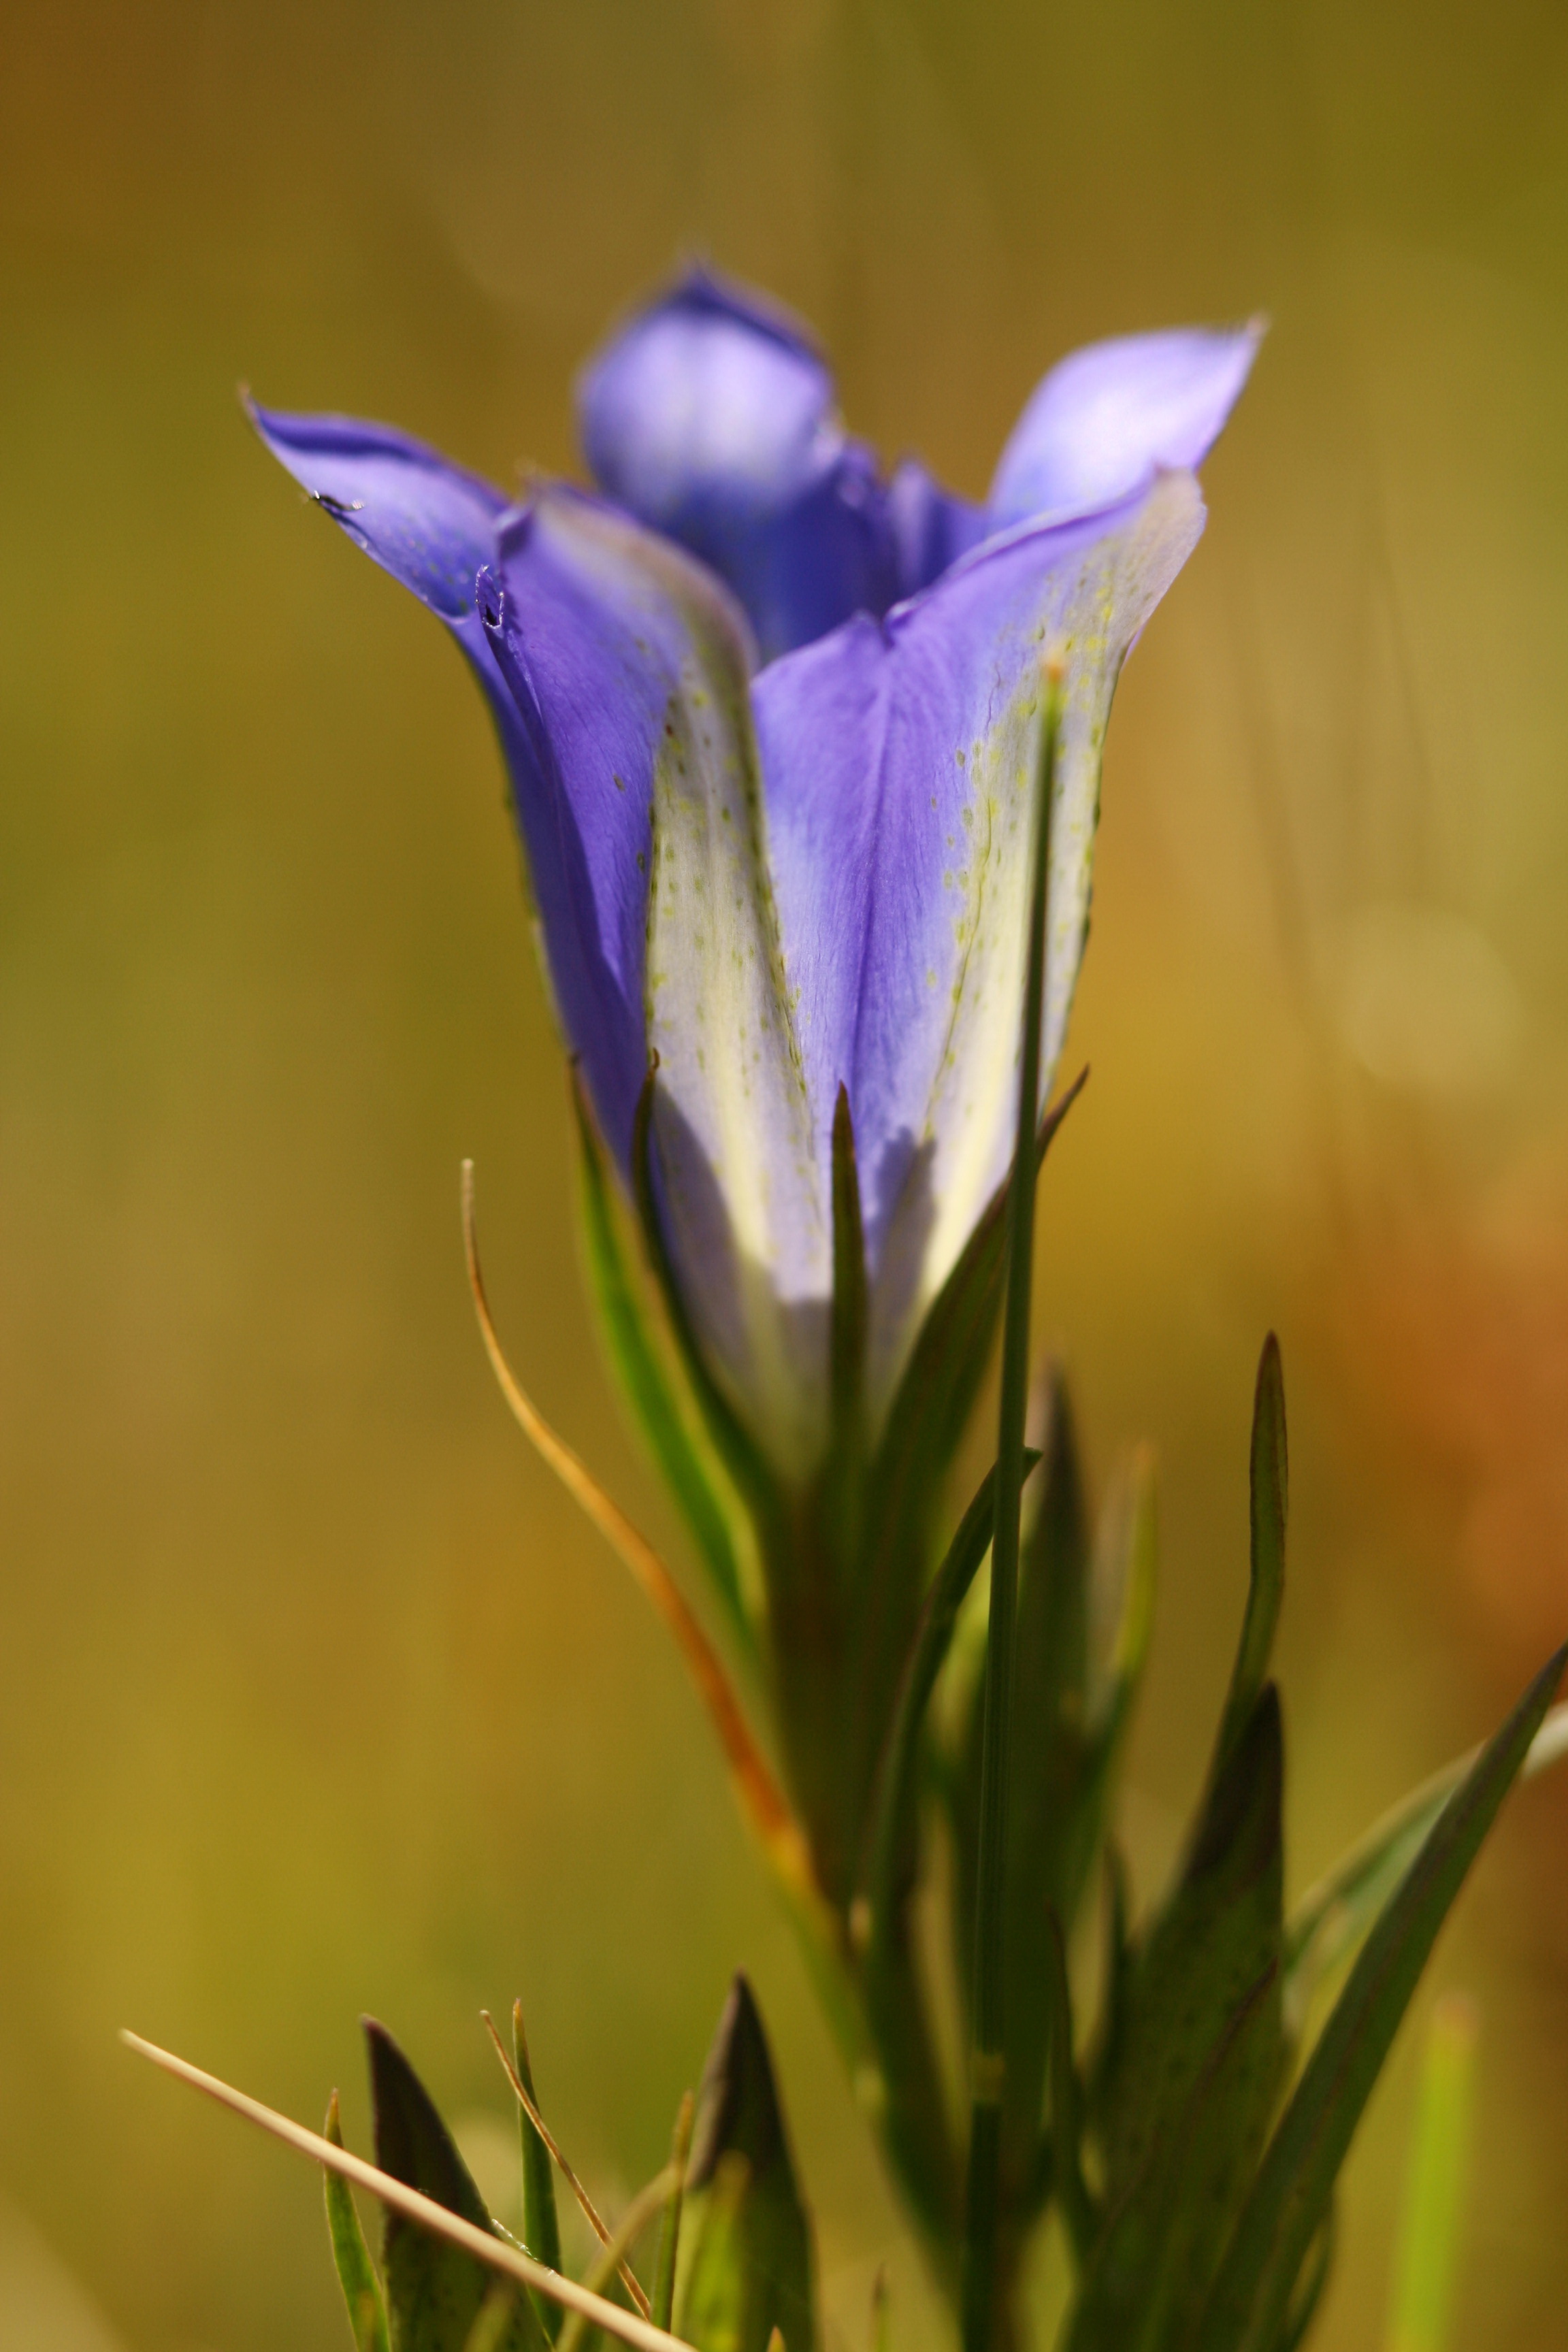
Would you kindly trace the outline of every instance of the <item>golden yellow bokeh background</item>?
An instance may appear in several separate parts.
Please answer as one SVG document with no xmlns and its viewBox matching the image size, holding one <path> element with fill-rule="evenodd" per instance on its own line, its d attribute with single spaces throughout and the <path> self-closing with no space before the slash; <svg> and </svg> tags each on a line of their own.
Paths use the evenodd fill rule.
<svg viewBox="0 0 1568 2352">
<path fill-rule="evenodd" d="M 235 392 L 395 419 L 499 479 L 574 466 L 571 375 L 611 317 L 694 250 L 767 285 L 810 317 L 835 354 L 852 425 L 978 494 L 1023 395 L 1054 355 L 1101 333 L 1267 310 L 1274 322 L 1254 383 L 1207 471 L 1210 534 L 1130 667 L 1110 738 L 1094 933 L 1070 1050 L 1095 1070 L 1043 1185 L 1040 1320 L 1072 1368 L 1096 1475 L 1136 1435 L 1160 1448 L 1164 1559 L 1156 1654 L 1131 1761 L 1128 1826 L 1147 1896 L 1194 1790 L 1244 1590 L 1247 1414 L 1261 1334 L 1280 1328 L 1292 1409 L 1293 1578 L 1282 1653 L 1297 1887 L 1405 1785 L 1482 1733 L 1568 1622 L 1568 19 L 1547 0 L 942 5 L 942 0 L 471 0 L 462 10 L 365 0 L 85 0 L 67 12 L 10 5 L 0 36 L 0 2352 L 309 2352 L 346 2344 L 311 2171 L 143 2070 L 113 2040 L 128 2022 L 309 2120 L 341 2083 L 351 2140 L 367 2133 L 356 2016 L 371 2009 L 400 2034 L 501 2196 L 507 2105 L 476 2011 L 525 1997 L 542 2097 L 583 2169 L 613 2198 L 654 2168 L 735 1964 L 752 1970 L 770 2019 L 819 2234 L 835 2343 L 858 2346 L 873 2265 L 891 2256 L 902 2352 L 941 2340 L 787 1935 L 733 1814 L 707 1729 L 659 1628 L 508 1423 L 476 1339 L 458 1244 L 458 1161 L 475 1156 L 493 1302 L 520 1372 L 616 1494 L 675 1551 L 679 1534 L 616 1413 L 577 1279 L 566 1100 L 487 719 L 442 632 L 310 509 L 247 432 Z M 1480 2087 L 1455 2342 L 1501 2352 L 1568 2344 L 1568 1790 L 1538 1785 L 1515 1801 L 1432 1969 L 1480 2004 Z M 1405 2036 L 1349 2168 L 1340 2272 L 1318 2340 L 1340 2352 L 1380 2343 L 1418 2033 Z"/>
</svg>

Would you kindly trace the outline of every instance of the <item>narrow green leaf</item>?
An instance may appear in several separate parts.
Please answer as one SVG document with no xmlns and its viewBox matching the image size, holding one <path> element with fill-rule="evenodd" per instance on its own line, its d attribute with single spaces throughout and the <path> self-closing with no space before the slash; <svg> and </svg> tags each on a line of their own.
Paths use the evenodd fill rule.
<svg viewBox="0 0 1568 2352">
<path fill-rule="evenodd" d="M 581 1207 L 590 1290 L 611 1360 L 642 1435 L 672 1491 L 724 1609 L 727 1622 L 751 1655 L 755 1651 L 755 1634 L 745 1606 L 731 1523 L 671 1385 L 633 1269 L 623 1247 L 610 1179 L 580 1074 L 573 1064 L 572 1089 L 581 1146 Z"/>
<path fill-rule="evenodd" d="M 1449 2337 L 1452 2297 L 1474 2091 L 1477 2019 L 1473 2003 L 1461 1995 L 1448 1995 L 1436 2004 L 1428 2030 L 1393 2290 L 1387 2352 L 1444 2352 Z"/>
<path fill-rule="evenodd" d="M 562 2253 L 552 2157 L 521 2102 L 518 2107 L 523 2197 L 523 2249 L 556 2273 L 562 2270 Z M 531 2101 L 538 2105 L 520 1999 L 514 2001 L 512 2015 L 513 2063 Z M 553 2343 L 559 2335 L 562 2320 L 561 2308 L 541 2295 L 534 2298 L 535 2310 L 545 2336 Z"/>
<path fill-rule="evenodd" d="M 1481 1753 L 1478 1748 L 1442 1769 L 1396 1804 L 1302 1898 L 1289 1920 L 1286 1942 L 1288 2026 L 1296 2034 L 1303 2028 L 1313 1997 L 1328 1977 L 1353 1952 L 1405 1872 L 1448 1800 Z M 1568 1757 L 1568 1705 L 1551 1710 L 1529 1748 L 1519 1777 L 1526 1780 Z"/>
<path fill-rule="evenodd" d="M 1537 1676 L 1440 1815 L 1401 1885 L 1369 1937 L 1276 2129 L 1226 2256 L 1196 2341 L 1198 2352 L 1269 2352 L 1285 2322 L 1289 2297 L 1365 2104 L 1440 1927 L 1542 1720 L 1568 1658 L 1566 1647 Z"/>
<path fill-rule="evenodd" d="M 356 2352 L 389 2352 L 388 2326 L 382 2290 L 364 2238 L 352 2190 L 342 2176 L 323 2170 L 326 2212 L 335 2266 L 346 2305 Z M 331 2092 L 322 2135 L 336 2147 L 343 2146 L 338 2094 Z"/>
<path fill-rule="evenodd" d="M 382 2169 L 485 2231 L 494 2228 L 479 2190 L 432 2102 L 401 2051 L 384 2027 L 369 2018 L 363 2021 L 369 2052 L 375 2127 L 376 2161 Z M 392 2352 L 465 2352 L 472 2330 L 494 2278 L 475 2257 L 429 2234 L 389 2208 L 385 2216 L 383 2259 Z M 544 2352 L 546 2342 L 529 2297 L 519 2296 L 495 2352 Z"/>
<path fill-rule="evenodd" d="M 1114 2067 L 1104 2070 L 1098 2125 L 1108 2200 L 1115 2203 L 1142 2171 L 1156 2141 L 1175 2123 L 1234 2018 L 1280 1957 L 1282 1899 L 1282 1743 L 1278 1695 L 1267 1684 L 1209 1791 L 1186 1864 L 1133 1962 Z M 1277 2074 L 1285 2057 L 1281 2033 L 1276 2055 Z M 1279 2026 L 1277 1996 L 1267 2010 Z"/>
<path fill-rule="evenodd" d="M 694 2103 L 689 2092 L 682 2098 L 673 2134 L 670 2166 L 674 2179 L 666 2208 L 656 2262 L 655 2279 L 650 2302 L 650 2316 L 654 2325 L 668 2332 L 671 2326 L 684 2194 L 693 2125 Z"/>
<path fill-rule="evenodd" d="M 763 2025 L 746 1979 L 737 1975 L 719 2025 L 701 2085 L 689 2179 L 690 2190 L 709 2189 L 683 2308 L 681 2334 L 701 2352 L 765 2352 L 775 2326 L 791 2352 L 814 2352 L 818 2340 L 811 2224 L 798 2189 Z"/>
<path fill-rule="evenodd" d="M 1288 1452 L 1282 1364 L 1278 1339 L 1271 1331 L 1265 1339 L 1257 1377 L 1250 1453 L 1250 1570 L 1248 1597 L 1232 1678 L 1216 1745 L 1216 1760 L 1224 1756 L 1249 1716 L 1268 1673 L 1284 1592 L 1288 1504 Z"/>
</svg>

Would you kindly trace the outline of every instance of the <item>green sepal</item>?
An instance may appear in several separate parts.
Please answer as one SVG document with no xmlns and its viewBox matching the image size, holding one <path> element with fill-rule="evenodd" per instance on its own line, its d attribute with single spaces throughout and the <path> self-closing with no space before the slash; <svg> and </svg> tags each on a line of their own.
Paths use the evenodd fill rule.
<svg viewBox="0 0 1568 2352">
<path fill-rule="evenodd" d="M 869 1911 L 868 1934 L 873 1949 L 878 1933 L 912 1884 L 915 1858 L 913 1843 L 921 1740 L 931 1696 L 951 1646 L 959 1614 L 991 1544 L 994 1516 L 994 1468 L 983 1478 L 926 1591 L 900 1679 L 877 1771 L 866 1851 L 859 1875 L 859 1894 Z M 1026 1455 L 1026 1475 L 1041 1458 L 1030 1449 Z"/>
<path fill-rule="evenodd" d="M 1365 2104 L 1442 1924 L 1546 1713 L 1568 1656 L 1565 1646 L 1535 1678 L 1446 1807 L 1364 1945 L 1275 2131 L 1237 2222 L 1194 2342 L 1196 2352 L 1270 2352 L 1287 2326 L 1290 2299 Z"/>
<path fill-rule="evenodd" d="M 863 1222 L 851 1111 L 847 1087 L 839 1085 L 832 1129 L 832 1203 L 833 1275 L 829 1359 L 832 1444 L 838 1454 L 856 1456 L 860 1449 L 869 1310 Z"/>
<path fill-rule="evenodd" d="M 580 1072 L 572 1065 L 572 1092 L 581 1146 L 580 1201 L 589 1286 L 607 1351 L 638 1429 L 668 1484 L 722 1605 L 727 1622 L 752 1655 L 755 1647 L 754 1630 L 746 1609 L 731 1521 L 672 1384 L 641 1291 L 640 1282 L 623 1245 L 611 1180 Z"/>
<path fill-rule="evenodd" d="M 1279 1969 L 1275 1958 L 1226 2018 L 1174 2112 L 1169 2114 L 1108 2219 L 1086 2274 L 1067 2336 L 1067 2352 L 1182 2352 L 1219 2257 L 1225 2236 L 1262 2144 L 1279 2078 Z"/>
<path fill-rule="evenodd" d="M 1152 1620 L 1157 1548 L 1152 1461 L 1146 1448 L 1136 1449 L 1100 1512 L 1092 1558 L 1085 1558 L 1081 1486 L 1066 1387 L 1052 1372 L 1045 1478 L 1024 1549 L 1018 1628 L 1021 1725 L 1015 1744 L 1016 1820 L 1030 1819 L 1033 1830 L 1017 1829 L 1011 1880 L 1023 1872 L 1027 1888 L 1039 1885 L 1071 1937 L 1104 1843 L 1111 1795 L 1148 1654 Z M 963 1699 L 957 1756 L 946 1787 L 955 1849 L 954 1954 L 965 2000 L 973 1953 L 973 1855 L 983 1684 L 978 1673 Z M 1023 1947 L 1044 1950 L 1036 1905 L 1034 1931 Z M 1032 2106 L 1037 2066 L 1018 2112 Z M 1027 1977 L 1030 1961 L 1021 1955 L 1014 1967 Z"/>
<path fill-rule="evenodd" d="M 849 1916 L 852 1942 L 862 1956 L 866 2008 L 883 2074 L 881 2127 L 938 2267 L 949 2252 L 958 2208 L 958 2162 L 934 2056 L 909 1911 L 919 1865 L 919 1794 L 928 1709 L 961 1609 L 992 1540 L 994 1471 L 983 1480 L 927 1590 L 898 1685 L 873 1784 L 868 1835 Z"/>
<path fill-rule="evenodd" d="M 1209 1790 L 1184 1872 L 1136 1956 L 1131 1973 L 1116 2063 L 1101 2072 L 1097 2125 L 1107 2199 L 1114 2205 L 1125 2194 L 1187 2105 L 1200 2078 L 1255 1988 L 1278 1969 L 1282 1936 L 1282 1739 L 1278 1694 L 1267 1684 Z M 1270 2098 L 1283 2072 L 1285 2051 L 1277 1974 L 1259 2023 L 1248 2032 L 1272 2036 Z"/>
<path fill-rule="evenodd" d="M 918 1576 L 925 1573 L 924 1531 L 985 1373 L 1002 1307 L 1011 1171 L 996 1191 L 926 1315 L 884 1421 L 869 1473 L 868 1573 L 873 1580 L 908 1560 Z M 1044 1116 L 1036 1137 L 1037 1177 L 1052 1141 L 1089 1078 L 1087 1066 Z"/>
<path fill-rule="evenodd" d="M 1278 1339 L 1270 1331 L 1262 1349 L 1257 1378 L 1250 1448 L 1249 1499 L 1250 1540 L 1248 1599 L 1215 1748 L 1215 1769 L 1248 1718 L 1268 1674 L 1284 1592 L 1288 1507 L 1288 1447 L 1282 1363 Z"/>
<path fill-rule="evenodd" d="M 689 2189 L 707 2192 L 684 2298 L 680 2334 L 700 2352 L 765 2352 L 776 2326 L 789 2352 L 814 2352 L 818 2339 L 812 2228 L 798 2189 L 763 2025 L 746 1979 L 737 1975 L 721 2020 L 702 2081 L 689 2178 Z"/>
<path fill-rule="evenodd" d="M 468 2253 L 435 2237 L 389 2209 L 384 2221 L 383 2268 L 390 2322 L 391 2352 L 464 2352 L 496 2275 Z M 494 2228 L 479 2192 L 431 2100 L 392 2036 L 374 2020 L 364 2020 L 374 2113 L 376 2160 L 380 2168 L 486 2231 Z M 546 2341 L 528 2295 L 518 2295 L 493 2352 L 546 2352 Z"/>
<path fill-rule="evenodd" d="M 1047 1422 L 1038 1500 L 1021 1553 L 1015 1646 L 1015 1701 L 1010 1762 L 1011 1787 L 1004 1910 L 1005 2056 L 1000 2191 L 1004 2214 L 1022 2215 L 1037 2172 L 1041 2115 L 1052 2036 L 1058 1920 L 1070 1931 L 1082 1886 L 1077 1822 L 1089 1760 L 1087 1696 L 1089 1543 L 1083 1478 L 1066 1385 L 1054 1369 L 1048 1376 Z"/>
<path fill-rule="evenodd" d="M 1043 2185 L 1040 2116 L 1053 2028 L 1051 1914 L 1072 1934 L 1102 1845 L 1109 1799 L 1147 1652 L 1152 1614 L 1154 1545 L 1152 1474 L 1142 1454 L 1102 1517 L 1100 1540 L 1090 1549 L 1081 1474 L 1066 1386 L 1054 1370 L 1048 1377 L 1044 1458 L 1021 1561 L 1016 1635 L 1016 1712 L 1011 1746 L 1011 1798 L 1006 1895 L 1006 2063 L 1002 2144 L 1004 2211 L 1024 2222 L 1038 2209 Z M 955 1864 L 953 1904 L 954 1957 L 966 2003 L 974 1948 L 974 1856 L 978 1814 L 983 1685 L 977 1677 L 951 1792 Z"/>
<path fill-rule="evenodd" d="M 356 2352 L 389 2352 L 388 2325 L 381 2284 L 373 2263 L 350 2186 L 339 2174 L 323 2169 L 326 2213 L 335 2267 L 345 2303 Z M 322 2134 L 334 2147 L 343 2147 L 338 2095 L 332 2091 Z"/>
<path fill-rule="evenodd" d="M 645 1078 L 634 1117 L 631 1168 L 633 1198 L 646 1246 L 685 1374 L 711 1443 L 742 1500 L 762 1528 L 771 1527 L 777 1517 L 779 1502 L 775 1481 L 761 1450 L 712 1372 L 686 1304 L 670 1255 L 659 1209 L 653 1164 L 653 1121 L 658 1069 L 657 1057 Z"/>
<path fill-rule="evenodd" d="M 518 2106 L 523 2200 L 523 2246 L 534 2258 L 559 2273 L 563 2266 L 552 2157 L 521 2102 Z M 538 2105 L 520 2000 L 512 2010 L 513 2063 L 529 2098 Z M 560 2333 L 563 2315 L 560 2307 L 541 2295 L 531 2297 L 543 2333 L 552 2344 Z"/>
<path fill-rule="evenodd" d="M 858 1551 L 847 1597 L 855 1620 L 858 1705 L 867 1722 L 879 1726 L 888 1720 L 932 1563 L 931 1530 L 939 1523 L 947 1475 L 986 1370 L 1001 1312 L 1010 1177 L 999 1187 L 922 1322 L 908 1362 L 874 1438 L 858 1503 Z M 1056 1133 L 1087 1079 L 1087 1070 L 1042 1119 L 1037 1138 L 1037 1172 Z"/>
</svg>

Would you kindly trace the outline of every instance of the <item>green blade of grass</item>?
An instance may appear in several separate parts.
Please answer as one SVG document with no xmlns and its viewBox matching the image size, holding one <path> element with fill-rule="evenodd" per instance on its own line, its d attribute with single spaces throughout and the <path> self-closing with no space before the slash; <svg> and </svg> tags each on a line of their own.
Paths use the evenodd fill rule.
<svg viewBox="0 0 1568 2352">
<path fill-rule="evenodd" d="M 372 2261 L 349 2184 L 337 2174 L 323 2172 L 326 2212 L 334 2262 L 357 2352 L 389 2352 L 388 2323 L 381 2284 Z M 332 2091 L 322 2134 L 336 2148 L 343 2147 L 338 2094 Z"/>
<path fill-rule="evenodd" d="M 1394 2283 L 1387 2352 L 1443 2352 L 1448 2339 L 1453 2285 L 1476 2069 L 1477 2017 L 1473 2004 L 1462 1995 L 1447 1995 L 1436 2004 L 1428 2031 Z"/>
<path fill-rule="evenodd" d="M 527 2252 L 554 2272 L 562 2269 L 560 2231 L 554 2184 L 554 2168 L 551 2150 L 521 2100 L 518 2105 L 523 2199 L 523 2243 Z M 521 2000 L 516 2000 L 512 2011 L 513 2060 L 518 2077 L 531 2102 L 538 2105 L 524 2027 Z M 560 2332 L 561 2314 L 543 2298 L 534 2298 L 542 2328 L 552 2343 Z"/>
</svg>

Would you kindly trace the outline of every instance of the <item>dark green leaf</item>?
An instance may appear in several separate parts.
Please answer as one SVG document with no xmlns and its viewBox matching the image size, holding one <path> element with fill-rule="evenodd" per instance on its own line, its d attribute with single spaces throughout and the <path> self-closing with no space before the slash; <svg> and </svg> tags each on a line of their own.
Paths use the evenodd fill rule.
<svg viewBox="0 0 1568 2352">
<path fill-rule="evenodd" d="M 523 2196 L 523 2245 L 533 2257 L 558 2273 L 562 2268 L 561 2246 L 552 2157 L 521 2102 L 518 2106 Z M 517 2000 L 512 2011 L 513 2063 L 530 2099 L 538 2106 L 521 2004 Z M 561 2308 L 542 2296 L 534 2298 L 534 2307 L 544 2333 L 552 2343 L 559 2334 L 562 2319 Z"/>
<path fill-rule="evenodd" d="M 1444 1810 L 1398 1890 L 1368 1937 L 1278 2126 L 1222 2264 L 1196 2342 L 1200 2352 L 1270 2352 L 1286 2326 L 1289 2299 L 1311 2241 L 1322 2222 L 1339 2169 L 1436 1937 L 1516 1774 L 1555 1691 L 1568 1652 L 1565 1648 L 1538 1675 Z"/>
<path fill-rule="evenodd" d="M 701 2086 L 689 2180 L 691 2190 L 709 2190 L 688 2285 L 680 2333 L 701 2352 L 764 2352 L 775 2326 L 790 2352 L 814 2352 L 817 2339 L 812 2229 L 798 2189 L 762 2022 L 746 1979 L 737 1976 L 720 2023 Z"/>
<path fill-rule="evenodd" d="M 494 2273 L 474 2258 L 388 2210 L 385 2219 L 383 2258 L 393 2352 L 465 2352 L 472 2328 L 494 2284 Z M 484 2231 L 493 2227 L 478 2189 L 427 2094 L 391 2035 L 374 2020 L 365 2020 L 375 2125 L 376 2160 L 380 2168 Z M 544 2352 L 545 2340 L 529 2297 L 519 2295 L 495 2352 Z"/>
<path fill-rule="evenodd" d="M 1247 1722 L 1268 1673 L 1284 1591 L 1288 1503 L 1288 1452 L 1282 1364 L 1278 1339 L 1269 1332 L 1262 1350 L 1257 1377 L 1250 1453 L 1250 1570 L 1247 1605 L 1216 1747 L 1216 1765 Z"/>
<path fill-rule="evenodd" d="M 388 2326 L 380 2282 L 374 2268 L 349 2183 L 335 2173 L 323 2170 L 325 2203 L 333 2257 L 357 2352 L 388 2352 Z M 332 2091 L 324 2126 L 324 2137 L 337 2147 L 342 2145 L 338 2094 Z"/>
<path fill-rule="evenodd" d="M 1178 2352 L 1184 2345 L 1264 2137 L 1278 2081 L 1280 2047 L 1279 1969 L 1275 1959 L 1241 2000 L 1202 2060 L 1179 2108 L 1151 2142 L 1140 2168 L 1110 2213 L 1082 2285 L 1067 2339 L 1068 2352 Z"/>
<path fill-rule="evenodd" d="M 1105 2076 L 1099 2132 L 1108 2198 L 1118 2200 L 1143 2169 L 1153 2147 L 1181 2115 L 1232 2021 L 1280 1958 L 1282 1887 L 1281 1829 L 1282 1747 L 1278 1693 L 1268 1684 L 1211 1788 L 1183 1874 L 1140 1949 L 1131 1975 L 1116 2064 Z M 1277 1995 L 1265 2006 L 1277 2037 L 1276 2071 L 1284 2061 Z"/>
<path fill-rule="evenodd" d="M 605 1159 L 580 1076 L 574 1064 L 573 1094 L 582 1149 L 581 1202 L 590 1289 L 611 1360 L 637 1423 L 682 1512 L 733 1631 L 751 1652 L 755 1639 L 745 1607 L 729 1518 L 672 1389 L 635 1277 L 623 1248 Z"/>
</svg>

